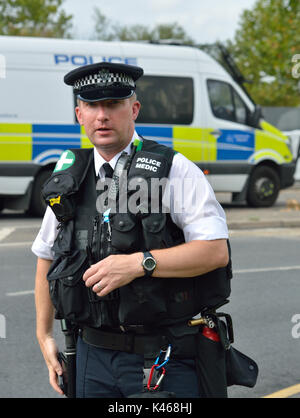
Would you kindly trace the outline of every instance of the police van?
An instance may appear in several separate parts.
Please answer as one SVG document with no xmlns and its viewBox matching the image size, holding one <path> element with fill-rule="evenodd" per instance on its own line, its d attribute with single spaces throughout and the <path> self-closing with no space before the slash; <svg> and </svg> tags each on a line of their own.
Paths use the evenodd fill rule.
<svg viewBox="0 0 300 418">
<path fill-rule="evenodd" d="M 137 82 L 137 94 L 142 106 L 137 122 L 137 132 L 143 136 L 171 147 L 196 163 L 205 173 L 215 192 L 231 192 L 234 200 L 246 201 L 250 206 L 259 207 L 274 205 L 280 189 L 293 185 L 295 165 L 289 140 L 284 134 L 261 118 L 259 109 L 242 88 L 222 66 L 200 49 L 193 47 L 139 43 L 86 41 L 0 36 L 0 209 L 7 208 L 29 210 L 41 216 L 45 209 L 40 192 L 41 186 L 50 174 L 64 150 L 71 148 L 82 148 L 91 146 L 83 128 L 77 122 L 74 111 L 75 102 L 71 88 L 63 83 L 63 76 L 75 67 L 102 61 L 123 63 L 141 66 L 146 74 Z"/>
</svg>

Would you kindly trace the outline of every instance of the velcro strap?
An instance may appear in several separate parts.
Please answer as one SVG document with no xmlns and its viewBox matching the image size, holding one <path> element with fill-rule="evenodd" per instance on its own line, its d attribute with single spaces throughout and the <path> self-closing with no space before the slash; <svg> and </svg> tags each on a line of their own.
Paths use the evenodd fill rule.
<svg viewBox="0 0 300 418">
<path fill-rule="evenodd" d="M 144 335 L 125 332 L 126 333 L 119 333 L 104 331 L 100 329 L 85 327 L 81 330 L 81 337 L 85 343 L 101 348 L 144 355 L 148 357 L 155 357 L 163 345 L 166 345 L 166 338 L 161 335 Z"/>
</svg>

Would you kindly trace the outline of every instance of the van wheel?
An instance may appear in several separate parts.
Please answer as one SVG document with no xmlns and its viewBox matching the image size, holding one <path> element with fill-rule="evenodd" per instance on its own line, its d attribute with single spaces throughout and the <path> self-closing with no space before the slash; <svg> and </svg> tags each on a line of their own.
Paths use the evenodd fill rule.
<svg viewBox="0 0 300 418">
<path fill-rule="evenodd" d="M 30 214 L 35 216 L 42 217 L 44 214 L 47 206 L 43 199 L 41 191 L 42 187 L 45 182 L 50 176 L 52 174 L 52 170 L 48 169 L 45 169 L 39 173 L 34 182 L 32 193 L 30 206 L 29 211 Z"/>
<path fill-rule="evenodd" d="M 249 206 L 254 207 L 268 207 L 272 206 L 275 202 L 278 196 L 280 189 L 280 180 L 278 175 L 276 171 L 272 168 L 268 166 L 258 166 L 251 175 L 248 188 L 247 195 L 246 199 Z"/>
</svg>

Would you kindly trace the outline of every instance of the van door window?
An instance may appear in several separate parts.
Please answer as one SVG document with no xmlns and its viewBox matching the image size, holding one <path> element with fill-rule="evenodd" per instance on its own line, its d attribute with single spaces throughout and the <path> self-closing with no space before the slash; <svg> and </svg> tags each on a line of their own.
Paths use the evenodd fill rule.
<svg viewBox="0 0 300 418">
<path fill-rule="evenodd" d="M 193 120 L 194 108 L 194 96 L 193 79 L 185 77 L 155 76 L 143 76 L 137 83 L 137 96 L 142 105 L 137 121 L 137 123 L 170 124 L 191 124 Z"/>
<path fill-rule="evenodd" d="M 208 80 L 207 82 L 208 92 L 211 108 L 214 115 L 218 118 L 227 120 L 235 122 L 242 124 L 247 124 L 247 119 L 248 111 L 246 106 L 238 94 L 233 88 L 230 84 L 217 80 Z"/>
<path fill-rule="evenodd" d="M 235 116 L 236 122 L 240 123 L 241 124 L 247 124 L 247 108 L 246 106 L 240 97 L 236 92 L 236 91 L 232 89 L 233 95 L 234 104 L 235 110 Z"/>
</svg>

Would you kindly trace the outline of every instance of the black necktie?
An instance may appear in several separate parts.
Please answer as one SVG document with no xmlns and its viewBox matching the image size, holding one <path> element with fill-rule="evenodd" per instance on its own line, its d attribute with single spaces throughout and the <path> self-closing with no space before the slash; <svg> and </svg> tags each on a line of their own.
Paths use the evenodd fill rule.
<svg viewBox="0 0 300 418">
<path fill-rule="evenodd" d="M 113 170 L 109 163 L 105 162 L 107 163 L 102 164 L 104 165 L 102 166 L 105 172 L 105 178 L 112 178 L 113 174 Z"/>
</svg>

